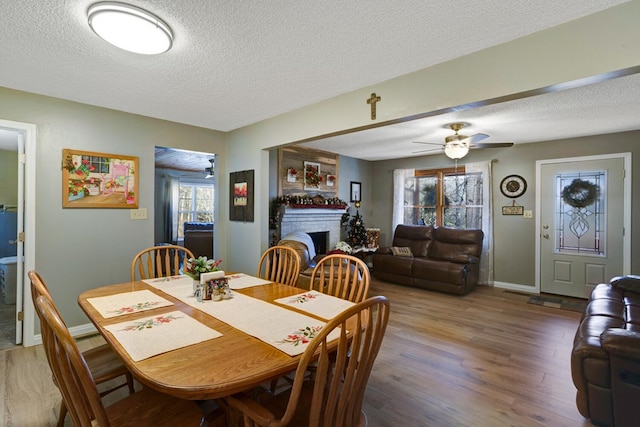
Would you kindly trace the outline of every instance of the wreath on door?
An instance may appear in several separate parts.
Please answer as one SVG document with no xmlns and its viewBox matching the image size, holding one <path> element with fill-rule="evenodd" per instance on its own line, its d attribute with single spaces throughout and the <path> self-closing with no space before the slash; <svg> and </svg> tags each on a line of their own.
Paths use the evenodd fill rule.
<svg viewBox="0 0 640 427">
<path fill-rule="evenodd" d="M 600 187 L 597 185 L 587 181 L 578 178 L 574 180 L 562 190 L 561 196 L 563 201 L 567 204 L 575 208 L 584 208 L 594 203 L 600 197 Z"/>
</svg>

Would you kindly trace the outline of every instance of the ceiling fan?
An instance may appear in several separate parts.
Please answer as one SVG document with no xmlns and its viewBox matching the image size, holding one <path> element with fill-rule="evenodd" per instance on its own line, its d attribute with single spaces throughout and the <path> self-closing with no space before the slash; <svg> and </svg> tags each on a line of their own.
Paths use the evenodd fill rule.
<svg viewBox="0 0 640 427">
<path fill-rule="evenodd" d="M 431 145 L 438 145 L 442 146 L 441 148 L 416 151 L 412 153 L 419 153 L 443 150 L 446 155 L 450 158 L 456 160 L 463 158 L 468 153 L 469 149 L 494 148 L 511 147 L 514 143 L 489 143 L 479 144 L 479 142 L 489 138 L 489 134 L 479 133 L 469 136 L 458 134 L 463 127 L 468 126 L 468 123 L 460 123 L 452 123 L 447 126 L 456 133 L 446 137 L 444 145 L 440 143 L 435 143 L 416 141 L 412 141 L 415 143 Z"/>
</svg>

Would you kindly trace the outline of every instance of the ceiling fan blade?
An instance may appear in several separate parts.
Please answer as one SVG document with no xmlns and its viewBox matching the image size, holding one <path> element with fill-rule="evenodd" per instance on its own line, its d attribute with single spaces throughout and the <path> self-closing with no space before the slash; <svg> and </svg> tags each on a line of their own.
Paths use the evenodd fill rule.
<svg viewBox="0 0 640 427">
<path fill-rule="evenodd" d="M 474 144 L 478 142 L 482 141 L 490 137 L 489 136 L 489 135 L 482 133 L 478 133 L 468 137 L 467 140 L 469 143 L 470 144 Z"/>
<path fill-rule="evenodd" d="M 510 142 L 507 142 L 503 143 L 491 143 L 477 144 L 473 144 L 469 147 L 472 149 L 496 148 L 512 147 L 514 144 Z"/>
<path fill-rule="evenodd" d="M 413 151 L 412 154 L 426 153 L 433 152 L 440 152 L 444 149 L 440 148 L 434 148 L 430 149 L 416 151 Z"/>
<path fill-rule="evenodd" d="M 444 144 L 440 143 L 425 142 L 421 141 L 411 141 L 414 143 L 429 145 L 436 145 L 441 146 Z"/>
</svg>

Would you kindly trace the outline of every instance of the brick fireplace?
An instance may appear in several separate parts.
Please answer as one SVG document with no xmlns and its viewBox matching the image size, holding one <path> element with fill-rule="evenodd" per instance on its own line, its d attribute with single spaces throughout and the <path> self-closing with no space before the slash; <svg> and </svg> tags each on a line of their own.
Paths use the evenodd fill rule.
<svg viewBox="0 0 640 427">
<path fill-rule="evenodd" d="M 313 208 L 294 208 L 284 205 L 280 207 L 280 239 L 290 233 L 298 231 L 308 233 L 326 233 L 326 251 L 334 248 L 337 242 L 341 240 L 341 226 L 340 224 L 342 216 L 346 209 Z"/>
</svg>

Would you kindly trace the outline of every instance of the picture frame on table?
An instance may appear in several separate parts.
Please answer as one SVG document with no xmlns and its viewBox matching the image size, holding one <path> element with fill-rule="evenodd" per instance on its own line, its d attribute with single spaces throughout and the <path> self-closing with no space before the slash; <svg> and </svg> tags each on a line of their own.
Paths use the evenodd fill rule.
<svg viewBox="0 0 640 427">
<path fill-rule="evenodd" d="M 353 202 L 361 202 L 361 182 L 350 181 L 350 201 Z"/>
<path fill-rule="evenodd" d="M 134 156 L 93 152 L 68 149 L 62 149 L 62 208 L 114 208 L 137 209 L 139 198 L 137 174 L 139 169 L 139 158 Z"/>
<path fill-rule="evenodd" d="M 229 208 L 229 217 L 231 221 L 250 222 L 254 222 L 254 170 L 246 170 L 244 171 L 234 172 L 230 173 Z"/>
</svg>

